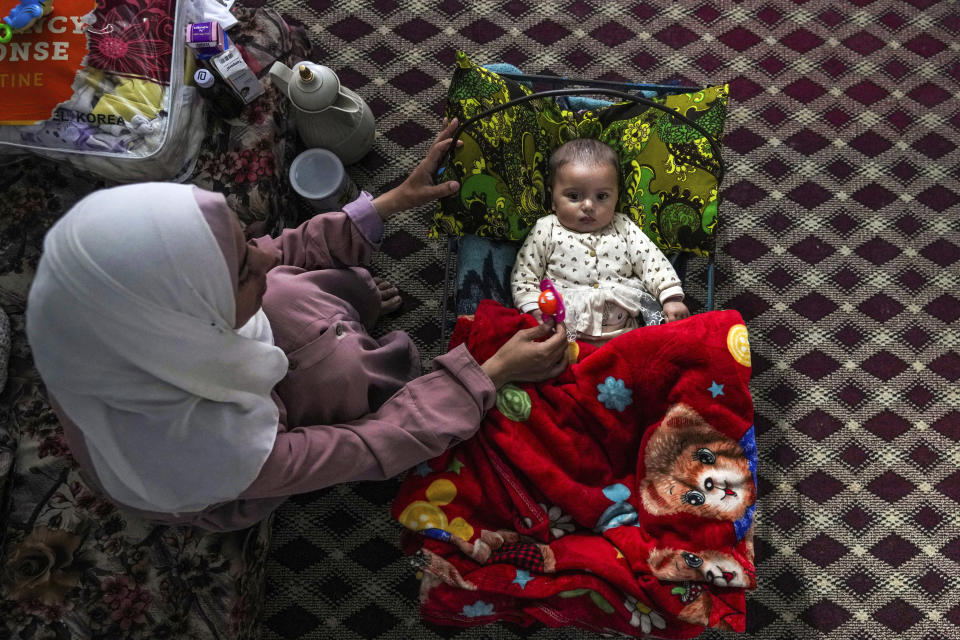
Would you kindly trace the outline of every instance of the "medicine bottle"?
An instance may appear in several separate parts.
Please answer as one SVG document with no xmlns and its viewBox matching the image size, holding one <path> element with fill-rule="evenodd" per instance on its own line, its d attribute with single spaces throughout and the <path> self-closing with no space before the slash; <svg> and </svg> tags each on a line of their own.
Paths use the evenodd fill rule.
<svg viewBox="0 0 960 640">
<path fill-rule="evenodd" d="M 199 92 L 208 102 L 215 113 L 222 118 L 229 119 L 238 117 L 245 105 L 241 99 L 229 88 L 223 80 L 207 69 L 198 69 L 194 75 L 194 80 Z"/>
</svg>

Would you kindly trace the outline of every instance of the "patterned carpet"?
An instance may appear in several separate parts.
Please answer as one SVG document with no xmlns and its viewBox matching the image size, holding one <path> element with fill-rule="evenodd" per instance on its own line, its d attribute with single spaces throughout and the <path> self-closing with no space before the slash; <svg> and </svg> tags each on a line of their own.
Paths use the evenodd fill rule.
<svg viewBox="0 0 960 640">
<path fill-rule="evenodd" d="M 344 83 L 365 97 L 377 115 L 378 135 L 373 153 L 352 172 L 360 186 L 377 192 L 406 175 L 423 154 L 440 120 L 442 99 L 457 47 L 479 62 L 509 62 L 530 73 L 703 85 L 728 82 L 731 86 L 717 284 L 717 307 L 739 309 L 751 330 L 761 489 L 757 524 L 759 589 L 749 598 L 748 632 L 756 638 L 941 638 L 960 637 L 960 391 L 960 299 L 960 235 L 957 230 L 960 168 L 960 16 L 955 2 L 911 1 L 613 2 L 322 1 L 275 0 L 271 6 L 308 26 L 316 60 L 335 68 Z M 397 482 L 346 485 L 291 501 L 277 516 L 263 633 L 269 640 L 305 638 L 584 638 L 580 632 L 495 626 L 463 631 L 420 624 L 415 604 L 416 582 L 396 545 L 399 529 L 387 516 Z M 429 358 L 439 353 L 443 244 L 426 240 L 428 209 L 392 220 L 377 266 L 405 291 L 407 308 L 384 329 L 406 328 Z M 686 288 L 692 298 L 705 301 L 704 266 L 694 263 Z"/>
</svg>

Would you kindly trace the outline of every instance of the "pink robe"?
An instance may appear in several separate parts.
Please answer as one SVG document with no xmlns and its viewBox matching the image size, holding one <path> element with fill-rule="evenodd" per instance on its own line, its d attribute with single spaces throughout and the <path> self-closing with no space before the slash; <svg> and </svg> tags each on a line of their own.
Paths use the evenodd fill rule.
<svg viewBox="0 0 960 640">
<path fill-rule="evenodd" d="M 218 504 L 196 513 L 156 513 L 127 509 L 139 515 L 168 524 L 190 524 L 216 531 L 247 527 L 267 516 L 290 495 L 318 490 L 340 482 L 386 479 L 437 455 L 454 444 L 473 435 L 496 398 L 493 383 L 463 346 L 434 359 L 434 372 L 421 376 L 417 349 L 407 334 L 395 331 L 375 340 L 368 332 L 377 319 L 380 300 L 375 283 L 365 268 L 381 239 L 384 227 L 366 192 L 342 212 L 321 214 L 273 239 L 267 236 L 254 240 L 260 248 L 276 250 L 281 263 L 268 273 L 268 287 L 262 305 L 272 325 L 275 342 L 289 356 L 289 370 L 271 394 L 280 411 L 277 439 L 256 480 L 234 501 Z M 94 486 L 100 486 L 80 431 L 51 397 L 51 403 L 61 420 L 70 449 Z M 204 209 L 204 196 L 198 193 L 198 201 Z"/>
</svg>

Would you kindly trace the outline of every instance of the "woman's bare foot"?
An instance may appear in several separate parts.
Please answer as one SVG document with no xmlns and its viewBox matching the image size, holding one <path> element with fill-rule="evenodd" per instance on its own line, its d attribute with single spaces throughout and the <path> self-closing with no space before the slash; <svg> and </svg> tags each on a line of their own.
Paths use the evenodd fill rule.
<svg viewBox="0 0 960 640">
<path fill-rule="evenodd" d="M 374 277 L 374 280 L 379 290 L 381 300 L 380 311 L 380 315 L 385 315 L 396 311 L 402 306 L 402 299 L 398 289 L 393 285 L 382 278 Z"/>
</svg>

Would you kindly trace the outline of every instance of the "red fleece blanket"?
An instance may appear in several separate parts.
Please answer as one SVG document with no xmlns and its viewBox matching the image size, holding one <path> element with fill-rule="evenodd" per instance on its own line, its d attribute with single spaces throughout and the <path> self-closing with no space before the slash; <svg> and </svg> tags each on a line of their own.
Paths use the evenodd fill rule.
<svg viewBox="0 0 960 640">
<path fill-rule="evenodd" d="M 403 543 L 422 573 L 420 600 L 423 619 L 439 624 L 470 626 L 501 620 L 525 625 L 576 626 L 598 632 L 678 638 L 696 637 L 707 626 L 745 630 L 745 589 L 755 588 L 752 536 L 756 463 L 747 330 L 739 313 L 715 310 L 669 324 L 635 330 L 596 348 L 581 342 L 579 359 L 559 377 L 546 383 L 505 385 L 477 435 L 410 472 L 393 504 L 393 516 L 408 529 Z M 532 317 L 484 300 L 473 318 L 459 319 L 450 348 L 464 342 L 480 363 L 487 359 L 516 331 L 534 324 Z"/>
</svg>

